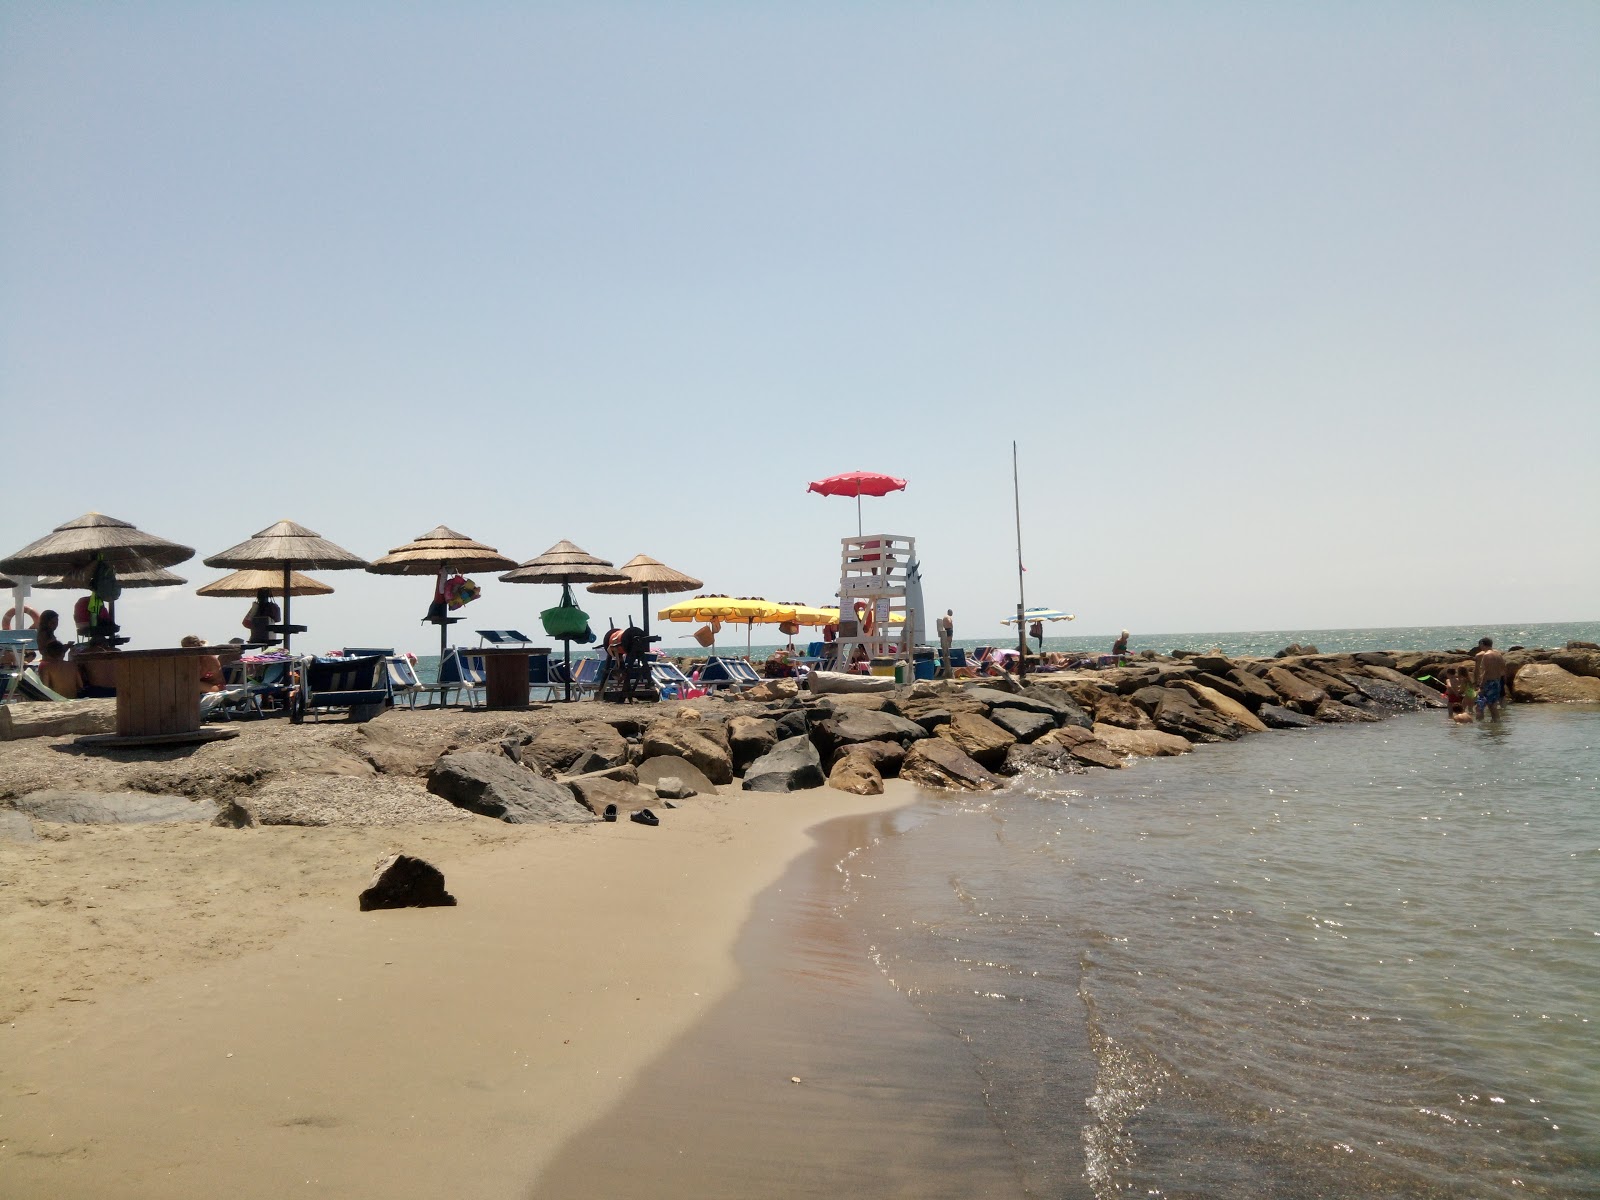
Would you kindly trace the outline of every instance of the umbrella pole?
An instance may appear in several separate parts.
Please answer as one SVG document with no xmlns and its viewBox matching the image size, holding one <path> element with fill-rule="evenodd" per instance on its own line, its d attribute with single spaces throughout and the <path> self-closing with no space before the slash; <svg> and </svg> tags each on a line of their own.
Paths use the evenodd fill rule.
<svg viewBox="0 0 1600 1200">
<path fill-rule="evenodd" d="M 282 580 L 284 597 L 283 613 L 284 631 L 284 651 L 289 652 L 292 626 L 291 613 L 291 564 L 286 562 L 282 564 L 283 570 L 283 576 Z"/>
<path fill-rule="evenodd" d="M 570 655 L 571 637 L 563 638 L 564 656 L 565 701 L 570 703 L 572 699 L 571 670 L 570 664 L 571 660 Z M 568 581 L 563 579 L 564 597 Z"/>
<path fill-rule="evenodd" d="M 447 641 L 448 625 L 442 619 L 439 626 L 440 634 L 440 651 L 439 655 L 441 666 L 447 651 Z M 441 595 L 443 590 L 441 586 L 448 567 L 441 567 L 440 577 L 436 582 L 436 596 Z"/>
<path fill-rule="evenodd" d="M 861 494 L 858 487 L 857 497 L 858 517 L 858 538 L 863 535 L 862 513 L 861 500 Z"/>
<path fill-rule="evenodd" d="M 649 630 L 649 596 L 650 596 L 648 584 L 642 585 L 643 611 L 643 631 L 648 640 Z"/>
</svg>

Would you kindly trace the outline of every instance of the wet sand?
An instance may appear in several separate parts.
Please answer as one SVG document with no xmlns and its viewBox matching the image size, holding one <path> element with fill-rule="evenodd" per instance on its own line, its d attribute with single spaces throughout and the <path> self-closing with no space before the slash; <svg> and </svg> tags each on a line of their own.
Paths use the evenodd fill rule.
<svg viewBox="0 0 1600 1200">
<path fill-rule="evenodd" d="M 849 1104 L 919 1104 L 938 1121 L 965 1127 L 974 1114 L 945 1112 L 954 1101 L 917 1094 L 928 1071 L 845 1079 L 833 1048 L 800 1039 L 773 1005 L 742 1003 L 748 1024 L 717 1010 L 741 982 L 733 947 L 776 966 L 788 938 L 800 935 L 812 965 L 801 970 L 814 1019 L 836 1013 L 888 1037 L 905 1022 L 892 989 L 870 988 L 833 937 L 751 915 L 751 904 L 811 846 L 810 827 L 907 803 L 914 791 L 898 784 L 868 799 L 826 789 L 786 797 L 737 794 L 686 802 L 653 829 L 626 823 L 545 828 L 463 825 L 354 830 L 117 828 L 70 832 L 60 840 L 5 847 L 0 864 L 7 895 L 0 913 L 9 976 L 22 964 L 40 978 L 7 981 L 25 1001 L 0 1032 L 0 1178 L 9 1197 L 558 1196 L 556 1180 L 658 1061 L 672 1070 L 674 1041 L 699 1028 L 728 1032 L 717 1052 L 726 1065 L 749 1061 L 757 1091 L 774 1065 L 787 1115 L 772 1129 L 771 1152 L 804 1164 L 852 1123 Z M 422 854 L 443 869 L 459 908 L 360 914 L 354 901 L 376 857 L 391 846 Z M 625 1189 L 574 1194 L 658 1194 L 659 1144 L 622 1136 L 609 1153 Z M 730 1163 L 750 1144 L 727 1122 L 741 1105 L 730 1093 L 720 1108 L 674 1102 L 688 1135 L 724 1142 Z M 838 841 L 804 862 L 837 861 Z M 743 1194 L 776 1194 L 763 1183 L 737 1188 Z M 871 825 L 843 826 L 846 842 Z"/>
<path fill-rule="evenodd" d="M 1008 1147 L 990 1116 L 976 1062 L 961 1037 L 939 1030 L 891 984 L 869 958 L 870 947 L 838 913 L 843 884 L 836 864 L 875 839 L 895 835 L 898 812 L 842 817 L 815 831 L 818 843 L 760 897 L 735 951 L 742 978 L 734 990 L 643 1073 L 621 1101 L 571 1139 L 529 1194 L 542 1200 L 587 1200 L 643 1194 L 663 1200 L 751 1197 L 1020 1197 L 1024 1194 Z"/>
</svg>

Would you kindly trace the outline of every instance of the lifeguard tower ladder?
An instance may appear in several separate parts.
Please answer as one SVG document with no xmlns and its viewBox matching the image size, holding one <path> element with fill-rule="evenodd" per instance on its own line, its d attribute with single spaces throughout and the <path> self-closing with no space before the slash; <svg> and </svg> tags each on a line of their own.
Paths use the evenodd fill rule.
<svg viewBox="0 0 1600 1200">
<path fill-rule="evenodd" d="M 916 561 L 914 537 L 874 533 L 841 539 L 840 618 L 833 665 L 836 670 L 847 671 L 863 650 L 867 660 L 900 657 L 910 659 L 913 655 L 915 630 L 920 622 L 913 606 L 920 603 L 920 584 L 910 569 Z"/>
</svg>

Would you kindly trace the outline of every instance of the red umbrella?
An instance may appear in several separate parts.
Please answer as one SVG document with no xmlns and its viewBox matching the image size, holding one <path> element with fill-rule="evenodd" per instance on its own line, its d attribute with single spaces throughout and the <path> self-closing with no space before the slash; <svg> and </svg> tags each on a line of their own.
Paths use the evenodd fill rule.
<svg viewBox="0 0 1600 1200">
<path fill-rule="evenodd" d="M 862 532 L 860 499 L 862 495 L 882 496 L 892 491 L 904 490 L 908 484 L 906 480 L 880 473 L 863 471 L 854 471 L 811 482 L 807 491 L 829 496 L 853 496 L 857 498 L 858 514 L 858 536 Z"/>
</svg>

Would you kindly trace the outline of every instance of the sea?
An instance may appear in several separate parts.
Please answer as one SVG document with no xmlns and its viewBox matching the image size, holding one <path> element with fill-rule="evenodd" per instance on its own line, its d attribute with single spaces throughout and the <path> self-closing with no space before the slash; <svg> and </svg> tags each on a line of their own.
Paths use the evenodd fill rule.
<svg viewBox="0 0 1600 1200">
<path fill-rule="evenodd" d="M 757 1185 L 750 1162 L 719 1168 L 715 1140 L 687 1132 L 661 1155 L 662 1195 L 1153 1197 L 1183 1198 L 1600 1197 L 1600 705 L 1522 705 L 1498 720 L 1463 727 L 1430 710 L 1372 723 L 1264 733 L 1111 772 L 1019 775 L 996 794 L 926 794 L 831 841 L 830 860 L 797 869 L 756 907 L 751 933 L 782 928 L 783 961 L 762 963 L 773 938 L 753 938 L 742 953 L 748 981 L 644 1081 L 612 1127 L 636 1140 L 665 1117 L 686 1082 L 717 1070 L 727 1079 L 729 1141 L 746 1141 L 745 1115 L 782 1101 L 802 1126 L 804 1094 L 833 1096 L 824 1141 Z M 1268 654 L 1294 641 L 1326 651 L 1465 647 L 1487 633 L 1501 645 L 1600 641 L 1597 622 L 1565 625 L 1195 634 L 1159 640 L 1160 647 Z M 718 1064 L 717 1047 L 730 1027 L 767 1013 L 778 1062 Z M 680 1191 L 665 1188 L 698 1136 L 704 1161 Z M 787 1076 L 800 1061 L 789 1093 L 768 1080 L 741 1083 L 741 1072 Z"/>
</svg>

